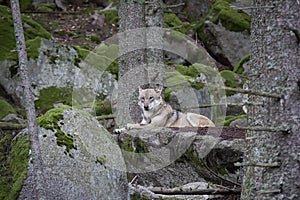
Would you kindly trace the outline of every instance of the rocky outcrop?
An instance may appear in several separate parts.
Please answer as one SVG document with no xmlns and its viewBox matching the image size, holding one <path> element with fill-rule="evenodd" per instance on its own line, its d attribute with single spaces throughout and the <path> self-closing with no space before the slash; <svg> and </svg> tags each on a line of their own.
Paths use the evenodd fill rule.
<svg viewBox="0 0 300 200">
<path fill-rule="evenodd" d="M 233 128 L 185 128 L 183 129 L 159 128 L 151 129 L 131 130 L 118 136 L 119 145 L 123 150 L 123 154 L 127 168 L 131 174 L 132 177 L 137 176 L 136 183 L 146 187 L 157 187 L 170 188 L 179 187 L 192 182 L 207 182 L 215 184 L 230 186 L 238 186 L 241 182 L 241 175 L 238 168 L 234 166 L 234 163 L 241 162 L 244 149 L 244 132 Z"/>
<path fill-rule="evenodd" d="M 37 58 L 29 60 L 28 64 L 32 81 L 33 91 L 36 97 L 36 100 L 41 100 L 38 103 L 38 109 L 46 110 L 52 107 L 54 103 L 64 103 L 70 105 L 73 103 L 78 103 L 71 100 L 81 100 L 81 97 L 76 96 L 79 92 L 74 91 L 74 88 L 81 88 L 81 89 L 89 92 L 87 103 L 90 99 L 94 99 L 96 95 L 110 96 L 113 89 L 117 87 L 116 76 L 104 70 L 99 65 L 109 64 L 109 58 L 105 58 L 104 56 L 95 54 L 97 58 L 94 62 L 89 61 L 89 63 L 84 62 L 85 57 L 80 57 L 81 49 L 77 49 L 60 44 L 52 40 L 45 39 L 41 39 L 39 51 Z M 12 66 L 15 66 L 16 62 L 7 60 L 0 63 L 0 83 L 8 94 L 19 100 L 21 103 L 22 91 L 23 89 L 20 83 L 20 79 L 15 70 L 12 70 Z M 86 50 L 86 56 L 89 56 L 90 52 Z M 43 97 L 39 95 L 43 93 Z"/>
<path fill-rule="evenodd" d="M 246 55 L 250 53 L 250 16 L 242 11 L 238 6 L 243 4 L 231 4 L 231 1 L 223 0 L 217 0 L 211 7 L 209 12 L 205 18 L 199 22 L 197 29 L 198 34 L 201 39 L 210 53 L 217 61 L 231 69 Z"/>
<path fill-rule="evenodd" d="M 81 111 L 77 111 L 70 109 L 70 107 L 63 106 L 50 110 L 43 116 L 37 119 L 41 127 L 39 133 L 40 143 L 43 162 L 43 173 L 46 185 L 42 185 L 47 199 L 80 199 L 93 200 L 104 199 L 128 199 L 127 179 L 125 172 L 126 171 L 120 148 L 107 131 L 91 116 Z M 32 191 L 32 176 L 29 176 L 26 180 L 21 193 L 18 199 L 31 199 Z M 29 175 L 30 173 L 31 168 L 29 168 Z"/>
</svg>

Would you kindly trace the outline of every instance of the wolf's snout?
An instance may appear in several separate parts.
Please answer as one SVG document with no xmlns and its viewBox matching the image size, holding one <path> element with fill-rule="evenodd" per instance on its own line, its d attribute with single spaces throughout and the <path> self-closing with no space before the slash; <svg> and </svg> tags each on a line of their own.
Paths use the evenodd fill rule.
<svg viewBox="0 0 300 200">
<path fill-rule="evenodd" d="M 147 105 L 145 105 L 144 108 L 147 112 L 149 110 L 149 106 Z"/>
</svg>

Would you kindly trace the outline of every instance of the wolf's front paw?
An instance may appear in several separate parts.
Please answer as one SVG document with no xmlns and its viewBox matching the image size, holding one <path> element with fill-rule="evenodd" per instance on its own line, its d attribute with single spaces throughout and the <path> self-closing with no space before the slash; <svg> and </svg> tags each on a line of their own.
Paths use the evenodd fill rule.
<svg viewBox="0 0 300 200">
<path fill-rule="evenodd" d="M 114 130 L 114 134 L 119 134 L 123 133 L 126 129 L 127 128 L 119 128 L 121 129 L 116 129 Z"/>
</svg>

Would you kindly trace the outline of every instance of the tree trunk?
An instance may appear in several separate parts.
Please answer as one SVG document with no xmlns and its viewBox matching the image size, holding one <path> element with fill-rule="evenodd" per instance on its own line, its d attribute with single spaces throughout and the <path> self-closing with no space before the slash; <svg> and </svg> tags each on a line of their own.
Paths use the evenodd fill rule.
<svg viewBox="0 0 300 200">
<path fill-rule="evenodd" d="M 246 139 L 247 141 L 247 150 L 245 153 L 244 163 L 247 167 L 243 182 L 242 199 L 300 199 L 300 94 L 299 90 L 300 82 L 300 35 L 300 8 L 299 1 L 291 0 L 281 1 L 255 0 L 252 18 L 251 49 L 251 77 L 249 81 L 249 85 L 250 89 L 273 93 L 282 94 L 282 99 L 256 96 L 250 96 L 250 101 L 264 102 L 264 106 L 249 107 L 249 122 L 251 126 L 261 126 L 267 129 L 272 127 L 274 131 L 248 131 Z"/>
<path fill-rule="evenodd" d="M 31 155 L 32 161 L 31 161 L 33 169 L 32 174 L 31 174 L 35 179 L 33 187 L 34 196 L 38 199 L 44 199 L 43 190 L 44 185 L 43 182 L 43 178 L 42 161 L 40 148 L 38 134 L 38 129 L 35 112 L 34 97 L 32 92 L 30 76 L 28 71 L 29 71 L 27 66 L 28 64 L 26 48 L 24 34 L 21 17 L 19 4 L 19 0 L 11 0 L 12 15 L 13 17 L 15 34 L 16 38 L 16 44 L 18 53 L 19 65 L 19 74 L 21 78 L 21 83 L 24 89 L 23 92 L 22 105 L 25 107 L 28 124 L 28 132 L 30 136 L 31 148 Z"/>
<path fill-rule="evenodd" d="M 138 87 L 142 86 L 158 84 L 163 84 L 164 69 L 163 60 L 163 31 L 159 29 L 163 27 L 163 10 L 159 0 L 151 1 L 128 1 L 120 0 L 119 15 L 119 22 L 120 26 L 119 37 L 119 73 L 118 94 L 118 98 L 116 114 L 116 121 L 118 126 L 123 126 L 128 123 L 137 123 L 141 121 L 141 112 L 138 106 L 137 107 Z M 157 29 L 151 29 L 147 27 L 157 27 Z M 157 49 L 158 44 L 161 46 Z"/>
</svg>

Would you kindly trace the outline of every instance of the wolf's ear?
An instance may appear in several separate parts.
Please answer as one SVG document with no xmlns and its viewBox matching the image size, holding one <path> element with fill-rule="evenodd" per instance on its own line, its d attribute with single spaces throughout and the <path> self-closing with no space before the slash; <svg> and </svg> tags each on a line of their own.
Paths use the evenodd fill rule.
<svg viewBox="0 0 300 200">
<path fill-rule="evenodd" d="M 162 85 L 158 85 L 155 90 L 160 96 L 163 90 L 163 86 Z"/>
<path fill-rule="evenodd" d="M 143 89 L 139 86 L 139 94 L 141 94 Z"/>
</svg>

